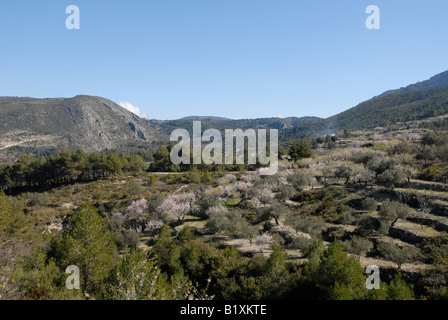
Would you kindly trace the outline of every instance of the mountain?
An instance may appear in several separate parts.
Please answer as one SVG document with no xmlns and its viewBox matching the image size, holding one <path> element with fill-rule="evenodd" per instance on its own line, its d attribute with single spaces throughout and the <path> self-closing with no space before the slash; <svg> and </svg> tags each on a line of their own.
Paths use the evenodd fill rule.
<svg viewBox="0 0 448 320">
<path fill-rule="evenodd" d="M 346 130 L 369 128 L 413 120 L 418 120 L 448 114 L 448 70 L 427 80 L 396 90 L 390 90 L 341 113 L 325 119 L 314 117 L 304 117 L 243 119 L 235 120 L 226 118 L 209 116 L 192 116 L 176 120 L 167 121 L 142 119 L 106 98 L 87 96 L 78 96 L 71 98 L 55 98 L 45 99 L 6 97 L 0 97 L 0 161 L 12 161 L 22 154 L 46 154 L 62 149 L 82 149 L 88 152 L 111 150 L 124 151 L 133 151 L 137 150 L 152 151 L 159 145 L 169 143 L 169 136 L 173 130 L 183 128 L 192 131 L 192 121 L 202 121 L 202 130 L 213 128 L 222 132 L 226 129 L 278 129 L 281 142 L 286 144 L 296 139 L 336 133 Z"/>
<path fill-rule="evenodd" d="M 399 122 L 403 122 L 415 120 L 420 120 L 432 117 L 448 114 L 448 72 L 444 72 L 426 81 L 411 85 L 405 88 L 395 90 L 391 90 L 334 116 L 312 123 L 284 130 L 280 136 L 283 141 L 287 141 L 314 136 L 320 136 L 337 133 L 346 130 L 350 130 L 370 128 L 389 125 Z M 435 88 L 438 86 L 444 86 L 440 88 Z"/>
<path fill-rule="evenodd" d="M 182 121 L 204 121 L 211 120 L 224 121 L 233 120 L 229 118 L 210 116 L 188 116 L 190 117 L 185 117 L 177 120 Z"/>
<path fill-rule="evenodd" d="M 6 97 L 0 97 L 0 160 L 13 160 L 17 154 L 23 153 L 39 155 L 62 149 L 82 149 L 88 152 L 101 151 L 109 149 L 119 149 L 138 146 L 150 145 L 154 141 L 160 141 L 166 138 L 144 120 L 109 100 L 101 97 L 83 96 L 78 96 L 71 98 L 59 98 L 45 99 Z"/>
<path fill-rule="evenodd" d="M 301 117 L 275 118 L 241 119 L 236 120 L 216 117 L 201 117 L 193 116 L 175 120 L 168 121 L 152 120 L 148 120 L 148 123 L 153 126 L 159 127 L 161 132 L 168 135 L 175 129 L 182 128 L 191 131 L 193 121 L 201 121 L 202 130 L 212 129 L 216 129 L 223 131 L 226 129 L 241 129 L 245 130 L 250 129 L 274 129 L 283 130 L 319 121 L 322 118 L 314 117 Z"/>
<path fill-rule="evenodd" d="M 441 88 L 448 86 L 448 70 L 432 77 L 428 80 L 409 85 L 409 86 L 394 90 L 390 90 L 385 92 L 376 98 L 380 97 L 395 93 L 401 93 L 418 91 L 422 91 L 433 90 Z"/>
</svg>

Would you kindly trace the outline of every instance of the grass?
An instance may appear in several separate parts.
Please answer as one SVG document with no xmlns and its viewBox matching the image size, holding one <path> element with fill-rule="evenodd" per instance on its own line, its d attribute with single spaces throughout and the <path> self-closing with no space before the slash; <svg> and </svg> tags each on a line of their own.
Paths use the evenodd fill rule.
<svg viewBox="0 0 448 320">
<path fill-rule="evenodd" d="M 223 205 L 226 209 L 230 210 L 234 208 L 236 206 L 241 202 L 241 198 L 239 197 L 233 197 L 235 198 L 230 198 L 227 202 L 223 203 Z"/>
</svg>

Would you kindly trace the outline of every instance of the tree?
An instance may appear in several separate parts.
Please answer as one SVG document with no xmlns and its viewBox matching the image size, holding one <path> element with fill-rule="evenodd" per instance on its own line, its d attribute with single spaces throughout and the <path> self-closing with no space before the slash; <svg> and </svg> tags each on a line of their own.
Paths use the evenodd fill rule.
<svg viewBox="0 0 448 320">
<path fill-rule="evenodd" d="M 274 242 L 273 238 L 272 236 L 265 233 L 262 234 L 257 237 L 255 242 L 260 248 L 260 252 L 263 252 L 263 249 L 268 246 L 273 244 Z"/>
<path fill-rule="evenodd" d="M 287 180 L 296 190 L 296 191 L 301 192 L 304 186 L 308 186 L 310 183 L 311 175 L 307 172 L 298 172 L 290 175 L 288 175 Z"/>
<path fill-rule="evenodd" d="M 383 204 L 379 212 L 380 219 L 385 222 L 390 226 L 388 227 L 393 227 L 396 222 L 400 219 L 405 219 L 412 213 L 412 209 L 408 206 L 399 202 L 387 200 Z"/>
<path fill-rule="evenodd" d="M 107 276 L 114 266 L 117 250 L 112 234 L 106 226 L 102 218 L 98 213 L 97 209 L 91 205 L 87 204 L 83 204 L 72 216 L 63 231 L 61 236 L 57 238 L 53 241 L 53 255 L 56 259 L 60 268 L 64 270 L 68 265 L 76 265 L 80 269 L 82 289 L 88 291 L 99 289 L 100 282 Z"/>
<path fill-rule="evenodd" d="M 351 239 L 344 242 L 343 244 L 344 250 L 350 253 L 355 255 L 359 261 L 361 256 L 364 255 L 373 248 L 373 243 L 369 240 L 365 238 L 356 236 Z"/>
<path fill-rule="evenodd" d="M 125 213 L 125 218 L 130 222 L 134 229 L 136 228 L 142 223 L 148 208 L 147 201 L 144 199 L 139 199 L 141 200 L 133 201 L 130 206 L 126 208 Z"/>
<path fill-rule="evenodd" d="M 167 272 L 171 275 L 179 274 L 183 274 L 182 266 L 180 260 L 180 249 L 175 242 L 171 241 L 172 233 L 170 226 L 164 225 L 160 230 L 155 243 L 151 251 L 151 255 L 158 261 L 158 264 L 162 270 L 162 271 Z"/>
<path fill-rule="evenodd" d="M 265 221 L 272 218 L 274 219 L 276 224 L 279 225 L 279 222 L 280 218 L 287 216 L 289 214 L 290 210 L 287 206 L 284 205 L 279 203 L 275 203 L 270 206 L 262 209 L 260 213 L 259 218 L 261 221 Z"/>
<path fill-rule="evenodd" d="M 155 161 L 151 164 L 150 169 L 151 171 L 160 172 L 167 172 L 174 171 L 173 169 L 173 165 L 170 158 L 170 150 L 165 146 L 160 146 L 158 150 L 155 152 L 153 156 Z"/>
<path fill-rule="evenodd" d="M 24 211 L 24 204 L 16 198 L 6 196 L 3 192 L 0 191 L 0 300 L 7 299 L 19 299 L 23 296 L 20 291 L 19 280 L 21 269 L 26 259 L 32 255 L 38 239 L 34 233 L 34 220 L 30 215 L 26 215 Z"/>
<path fill-rule="evenodd" d="M 361 204 L 363 210 L 372 211 L 376 211 L 377 209 L 377 202 L 372 198 L 367 198 L 363 200 Z"/>
<path fill-rule="evenodd" d="M 397 265 L 398 269 L 401 270 L 402 265 L 411 261 L 414 261 L 420 257 L 420 252 L 414 247 L 410 246 L 406 246 L 400 247 L 392 243 L 386 242 L 380 244 L 379 249 L 384 258 L 393 262 Z"/>
<path fill-rule="evenodd" d="M 280 295 L 287 290 L 288 290 L 291 285 L 292 278 L 288 270 L 286 263 L 287 255 L 286 250 L 278 246 L 274 248 L 267 261 L 265 267 L 262 277 L 262 284 L 264 289 L 265 295 L 271 298 L 275 297 Z"/>
<path fill-rule="evenodd" d="M 347 255 L 343 250 L 341 244 L 337 242 L 332 243 L 326 250 L 321 240 L 311 250 L 309 259 L 310 263 L 306 271 L 306 276 L 310 278 L 319 290 L 323 292 L 325 297 L 331 299 L 364 299 L 366 292 L 364 270 L 356 259 Z"/>
<path fill-rule="evenodd" d="M 161 272 L 155 261 L 148 259 L 144 251 L 134 250 L 123 257 L 121 264 L 117 267 L 114 277 L 111 282 L 107 293 L 111 299 L 116 300 L 173 300 L 184 299 L 192 289 L 191 283 L 184 277 L 171 277 L 171 284 L 168 280 L 168 277 Z"/>
<path fill-rule="evenodd" d="M 306 217 L 301 217 L 293 213 L 289 213 L 286 217 L 285 222 L 288 225 L 294 228 L 298 232 L 303 232 L 308 234 L 315 238 L 321 235 L 327 228 L 323 222 L 319 219 L 315 219 Z"/>
<path fill-rule="evenodd" d="M 413 300 L 416 298 L 415 297 L 412 286 L 408 285 L 402 278 L 400 273 L 398 273 L 395 277 L 389 284 L 386 289 L 387 295 L 387 299 L 390 300 Z"/>
<path fill-rule="evenodd" d="M 377 176 L 376 179 L 378 184 L 391 189 L 393 190 L 396 186 L 405 182 L 407 178 L 406 174 L 405 174 L 404 170 L 398 167 L 394 167 L 396 168 L 386 170 L 382 173 Z"/>
<path fill-rule="evenodd" d="M 191 212 L 192 208 L 192 204 L 195 200 L 195 196 L 194 193 L 184 193 L 177 195 L 169 195 L 164 201 L 156 210 L 157 211 L 164 214 L 169 222 L 175 221 L 182 222 L 187 214 Z"/>
<path fill-rule="evenodd" d="M 298 140 L 293 143 L 289 150 L 289 154 L 293 159 L 297 161 L 304 158 L 309 158 L 313 156 L 313 154 L 310 143 L 304 140 Z"/>
<path fill-rule="evenodd" d="M 342 178 L 346 179 L 345 184 L 349 184 L 348 183 L 353 172 L 353 169 L 349 164 L 345 163 L 336 168 L 335 175 L 338 180 L 341 178 Z"/>
<path fill-rule="evenodd" d="M 283 185 L 279 187 L 278 192 L 275 196 L 276 199 L 282 201 L 288 200 L 294 197 L 296 190 L 293 186 L 287 185 Z"/>
</svg>

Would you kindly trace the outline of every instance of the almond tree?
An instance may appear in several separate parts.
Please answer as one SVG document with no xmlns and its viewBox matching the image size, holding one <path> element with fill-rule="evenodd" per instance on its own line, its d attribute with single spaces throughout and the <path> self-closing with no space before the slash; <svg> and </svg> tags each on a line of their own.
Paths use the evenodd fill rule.
<svg viewBox="0 0 448 320">
<path fill-rule="evenodd" d="M 196 198 L 194 193 L 185 193 L 177 195 L 171 195 L 167 197 L 164 202 L 155 210 L 166 215 L 167 220 L 170 221 L 176 220 L 181 223 L 185 218 L 186 215 L 190 213 L 192 209 L 192 205 Z"/>
<path fill-rule="evenodd" d="M 431 211 L 431 207 L 432 207 L 430 198 L 427 196 L 423 194 L 418 194 L 417 196 L 417 200 L 419 204 L 419 208 L 418 208 L 417 212 L 413 213 L 413 217 L 415 217 L 420 224 L 422 229 L 424 227 L 424 223 L 426 220 Z"/>
<path fill-rule="evenodd" d="M 272 236 L 265 233 L 261 235 L 257 237 L 256 236 L 255 243 L 256 245 L 260 246 L 260 252 L 262 252 L 265 247 L 273 244 L 274 242 L 273 238 Z"/>
<path fill-rule="evenodd" d="M 148 205 L 146 200 L 144 199 L 139 199 L 141 200 L 133 201 L 131 205 L 126 208 L 124 216 L 129 224 L 130 224 L 131 228 L 138 231 L 139 229 L 141 232 L 141 225 L 143 222 L 146 213 L 148 209 Z"/>
</svg>

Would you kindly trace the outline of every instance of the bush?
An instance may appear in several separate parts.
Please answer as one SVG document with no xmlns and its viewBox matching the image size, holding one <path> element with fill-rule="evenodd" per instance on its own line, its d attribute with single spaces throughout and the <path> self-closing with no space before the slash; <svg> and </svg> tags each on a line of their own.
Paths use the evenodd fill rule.
<svg viewBox="0 0 448 320">
<path fill-rule="evenodd" d="M 378 175 L 376 179 L 378 184 L 388 188 L 393 189 L 398 185 L 403 183 L 407 181 L 407 177 L 403 170 L 399 168 L 395 168 L 393 169 L 389 169 Z"/>
<path fill-rule="evenodd" d="M 287 181 L 297 190 L 295 191 L 301 192 L 304 186 L 308 186 L 310 182 L 311 178 L 310 174 L 306 172 L 298 172 L 288 176 Z"/>
<path fill-rule="evenodd" d="M 363 210 L 372 211 L 376 211 L 377 209 L 377 201 L 372 198 L 367 198 L 362 201 L 361 206 Z"/>
<path fill-rule="evenodd" d="M 127 194 L 135 196 L 140 196 L 143 191 L 143 187 L 141 185 L 134 181 L 129 181 L 126 186 L 125 188 Z"/>
<path fill-rule="evenodd" d="M 283 185 L 279 187 L 278 192 L 275 196 L 276 199 L 282 201 L 289 200 L 293 198 L 296 192 L 296 189 L 292 186 L 287 185 Z"/>
<path fill-rule="evenodd" d="M 28 205 L 33 206 L 47 206 L 50 202 L 51 201 L 50 197 L 48 193 L 44 192 L 45 193 L 33 193 L 29 194 L 28 199 Z"/>
<path fill-rule="evenodd" d="M 300 236 L 295 238 L 288 244 L 288 248 L 291 249 L 297 249 L 301 251 L 305 256 L 308 254 L 312 244 L 312 240 L 308 238 L 303 236 Z"/>
<path fill-rule="evenodd" d="M 356 237 L 356 236 L 351 239 L 344 242 L 343 245 L 344 250 L 348 252 L 349 253 L 354 254 L 358 259 L 359 260 L 361 256 L 361 255 L 365 255 L 368 252 L 373 249 L 373 243 L 369 240 L 365 238 L 361 237 Z"/>
<path fill-rule="evenodd" d="M 137 247 L 139 243 L 139 237 L 137 233 L 133 230 L 127 230 L 123 232 L 124 241 L 125 247 L 133 249 Z"/>
<path fill-rule="evenodd" d="M 296 161 L 304 158 L 308 158 L 313 156 L 313 151 L 312 151 L 310 143 L 304 140 L 298 140 L 300 141 L 295 141 L 289 150 L 289 154 L 292 158 L 296 160 Z"/>
</svg>

